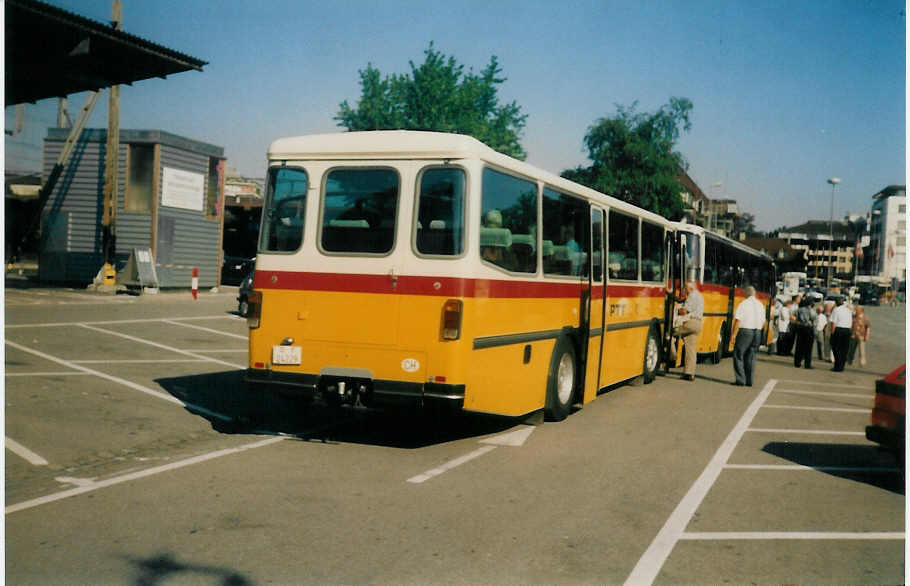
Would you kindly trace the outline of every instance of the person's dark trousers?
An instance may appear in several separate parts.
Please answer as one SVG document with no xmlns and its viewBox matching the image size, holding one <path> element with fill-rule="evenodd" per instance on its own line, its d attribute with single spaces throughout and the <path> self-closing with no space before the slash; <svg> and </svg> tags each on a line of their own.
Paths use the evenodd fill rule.
<svg viewBox="0 0 910 586">
<path fill-rule="evenodd" d="M 847 364 L 853 364 L 857 348 L 858 348 L 859 339 L 851 336 L 849 343 L 847 357 Z"/>
<path fill-rule="evenodd" d="M 786 332 L 780 332 L 777 344 L 777 354 L 783 356 L 789 355 L 792 347 L 792 337 L 795 327 L 791 325 Z"/>
<path fill-rule="evenodd" d="M 734 345 L 733 354 L 733 365 L 736 384 L 752 386 L 756 360 L 756 355 L 760 345 L 761 330 L 755 329 L 739 329 Z"/>
<path fill-rule="evenodd" d="M 831 344 L 835 359 L 834 366 L 832 370 L 837 371 L 843 371 L 846 363 L 851 332 L 851 328 L 835 328 L 831 338 Z"/>
<path fill-rule="evenodd" d="M 812 346 L 814 338 L 814 328 L 805 326 L 798 326 L 796 332 L 796 348 L 794 354 L 794 365 L 798 368 L 803 362 L 806 368 L 811 368 L 812 352 Z"/>
</svg>

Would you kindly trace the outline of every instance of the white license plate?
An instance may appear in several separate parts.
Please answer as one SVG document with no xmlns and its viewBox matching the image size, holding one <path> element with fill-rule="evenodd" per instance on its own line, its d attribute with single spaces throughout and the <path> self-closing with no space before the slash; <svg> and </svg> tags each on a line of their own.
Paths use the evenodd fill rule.
<svg viewBox="0 0 910 586">
<path fill-rule="evenodd" d="M 273 346 L 272 361 L 273 364 L 282 365 L 297 365 L 301 364 L 302 353 L 301 352 L 301 347 L 297 346 Z"/>
</svg>

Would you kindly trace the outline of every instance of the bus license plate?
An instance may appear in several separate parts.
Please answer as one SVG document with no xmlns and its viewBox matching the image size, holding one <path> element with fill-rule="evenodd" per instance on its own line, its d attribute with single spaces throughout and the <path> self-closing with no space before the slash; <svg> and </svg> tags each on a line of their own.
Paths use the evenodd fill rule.
<svg viewBox="0 0 910 586">
<path fill-rule="evenodd" d="M 273 346 L 272 361 L 273 364 L 282 365 L 297 365 L 301 364 L 302 355 L 300 346 Z"/>
</svg>

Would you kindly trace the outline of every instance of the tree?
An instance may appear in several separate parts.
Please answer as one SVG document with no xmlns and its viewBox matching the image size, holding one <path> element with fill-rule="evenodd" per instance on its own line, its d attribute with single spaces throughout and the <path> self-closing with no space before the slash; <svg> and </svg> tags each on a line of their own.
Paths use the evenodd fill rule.
<svg viewBox="0 0 910 586">
<path fill-rule="evenodd" d="M 685 190 L 677 178 L 681 170 L 686 170 L 688 166 L 682 155 L 674 150 L 681 131 L 689 131 L 691 127 L 689 116 L 692 109 L 691 100 L 673 97 L 668 103 L 652 113 L 636 113 L 637 101 L 628 107 L 617 105 L 617 115 L 599 119 L 587 131 L 583 141 L 593 165 L 564 171 L 561 176 L 672 219 L 680 219 L 684 208 L 680 193 Z"/>
<path fill-rule="evenodd" d="M 734 217 L 734 231 L 736 235 L 743 233 L 750 235 L 758 233 L 755 226 L 755 215 L 745 212 Z"/>
<path fill-rule="evenodd" d="M 478 75 L 471 70 L 467 73 L 455 59 L 435 50 L 432 41 L 425 51 L 425 60 L 419 67 L 409 60 L 410 74 L 384 75 L 370 63 L 360 73 L 361 99 L 353 108 L 346 100 L 342 102 L 335 118 L 339 126 L 351 131 L 404 129 L 449 132 L 473 136 L 495 150 L 522 160 L 527 156 L 519 141 L 527 117 L 516 102 L 499 105 L 498 88 L 507 78 L 499 77 L 502 71 L 495 56 L 491 57 L 489 64 Z"/>
</svg>

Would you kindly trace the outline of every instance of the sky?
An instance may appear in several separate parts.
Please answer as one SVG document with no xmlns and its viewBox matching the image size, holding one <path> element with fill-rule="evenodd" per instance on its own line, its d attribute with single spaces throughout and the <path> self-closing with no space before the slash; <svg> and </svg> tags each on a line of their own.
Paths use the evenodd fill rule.
<svg viewBox="0 0 910 586">
<path fill-rule="evenodd" d="M 279 137 L 342 131 L 333 119 L 344 99 L 355 105 L 360 95 L 358 72 L 370 63 L 384 74 L 406 73 L 410 62 L 421 63 L 428 44 L 477 73 L 496 55 L 506 81 L 498 87 L 501 103 L 516 101 L 528 117 L 521 141 L 530 164 L 554 173 L 589 163 L 582 144 L 585 133 L 598 119 L 616 114 L 617 106 L 637 103 L 638 112 L 654 111 L 676 96 L 692 100 L 692 129 L 681 136 L 677 147 L 689 164 L 689 174 L 709 197 L 736 199 L 741 210 L 755 215 L 757 229 L 767 230 L 830 217 L 832 197 L 831 176 L 842 179 L 834 191 L 834 217 L 870 211 L 872 196 L 886 186 L 906 182 L 906 6 L 903 0 L 764 0 L 515 1 L 478 2 L 306 0 L 123 0 L 124 31 L 208 62 L 203 72 L 192 71 L 121 87 L 121 128 L 163 130 L 223 147 L 229 164 L 248 177 L 264 177 L 268 144 Z M 97 21 L 110 21 L 112 0 L 50 0 L 51 4 Z M 55 119 L 56 100 L 45 100 L 27 108 L 27 127 L 39 140 Z M 106 96 L 89 121 L 89 127 L 107 127 Z M 69 96 L 69 113 L 75 119 L 87 93 Z M 6 108 L 6 126 L 12 125 L 12 108 Z M 7 146 L 6 166 L 14 165 Z"/>
</svg>

